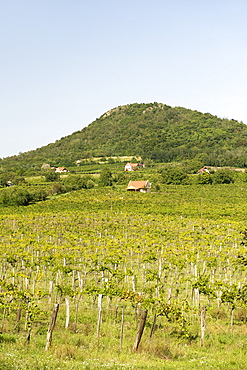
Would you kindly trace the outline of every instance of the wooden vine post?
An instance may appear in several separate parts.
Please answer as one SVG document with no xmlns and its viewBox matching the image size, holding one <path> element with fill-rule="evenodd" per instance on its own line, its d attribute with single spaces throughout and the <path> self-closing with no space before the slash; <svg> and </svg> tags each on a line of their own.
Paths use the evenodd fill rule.
<svg viewBox="0 0 247 370">
<path fill-rule="evenodd" d="M 58 312 L 59 308 L 59 304 L 55 304 L 52 313 L 50 323 L 47 334 L 47 338 L 45 350 L 46 351 L 48 350 L 51 344 L 52 340 L 52 335 L 56 322 Z"/>
<path fill-rule="evenodd" d="M 14 330 L 16 330 L 16 332 L 20 332 L 20 328 L 21 314 L 22 313 L 21 302 L 17 310 L 16 315 L 16 322 Z"/>
<path fill-rule="evenodd" d="M 157 317 L 156 313 L 155 313 L 151 329 L 150 334 L 150 340 L 152 338 L 155 330 L 156 323 Z"/>
<path fill-rule="evenodd" d="M 102 300 L 103 296 L 104 295 L 100 294 L 98 296 L 98 312 L 97 329 L 97 337 L 99 340 L 100 333 L 100 329 L 102 321 Z"/>
<path fill-rule="evenodd" d="M 144 329 L 146 321 L 147 315 L 148 310 L 144 309 L 146 310 L 142 310 L 141 318 L 140 321 L 136 337 L 133 347 L 133 352 L 137 351 L 137 350 L 139 346 Z"/>
<path fill-rule="evenodd" d="M 65 297 L 66 313 L 65 325 L 65 329 L 68 329 L 69 325 L 70 317 L 70 305 L 69 298 L 67 297 Z"/>
<path fill-rule="evenodd" d="M 205 306 L 203 307 L 202 307 L 200 320 L 201 326 L 201 334 L 200 345 L 203 346 L 204 346 L 204 339 L 206 327 L 206 306 Z"/>
<path fill-rule="evenodd" d="M 122 313 L 121 322 L 120 337 L 120 352 L 122 349 L 123 340 L 123 336 L 124 320 L 124 308 L 122 308 Z"/>
</svg>

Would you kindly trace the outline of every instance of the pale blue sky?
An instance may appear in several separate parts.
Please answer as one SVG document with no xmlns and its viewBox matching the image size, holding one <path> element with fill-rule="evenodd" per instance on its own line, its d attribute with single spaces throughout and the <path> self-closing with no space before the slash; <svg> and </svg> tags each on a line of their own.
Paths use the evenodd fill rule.
<svg viewBox="0 0 247 370">
<path fill-rule="evenodd" d="M 83 128 L 108 110 L 117 106 L 137 102 L 159 102 L 174 106 L 180 106 L 247 123 L 247 0 L 59 0 L 0 0 L 0 147 L 0 157 L 5 157 L 41 147 Z"/>
</svg>

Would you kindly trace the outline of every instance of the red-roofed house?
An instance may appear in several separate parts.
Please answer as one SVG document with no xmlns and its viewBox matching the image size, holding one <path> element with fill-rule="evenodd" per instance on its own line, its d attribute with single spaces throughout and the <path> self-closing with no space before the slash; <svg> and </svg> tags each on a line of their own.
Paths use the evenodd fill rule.
<svg viewBox="0 0 247 370">
<path fill-rule="evenodd" d="M 58 173 L 65 173 L 69 172 L 67 168 L 63 167 L 57 167 L 56 169 L 55 167 L 55 172 Z"/>
<path fill-rule="evenodd" d="M 138 168 L 138 163 L 129 163 L 131 162 L 127 163 L 125 166 L 125 169 L 123 170 L 128 171 L 133 171 Z"/>
<path fill-rule="evenodd" d="M 143 162 L 138 163 L 134 163 L 128 162 L 125 166 L 124 170 L 127 171 L 133 171 L 139 168 L 144 167 L 145 167 Z"/>
<path fill-rule="evenodd" d="M 210 172 L 206 166 L 203 167 L 197 171 L 198 174 L 205 173 L 203 172 L 209 173 L 210 173 Z"/>
<path fill-rule="evenodd" d="M 126 190 L 131 191 L 149 192 L 151 192 L 151 183 L 147 180 L 143 180 L 145 181 L 130 181 Z"/>
</svg>

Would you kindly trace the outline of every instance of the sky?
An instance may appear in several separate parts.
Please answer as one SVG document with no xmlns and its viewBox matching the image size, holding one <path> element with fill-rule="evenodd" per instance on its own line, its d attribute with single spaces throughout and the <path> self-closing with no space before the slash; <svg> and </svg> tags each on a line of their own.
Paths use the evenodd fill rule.
<svg viewBox="0 0 247 370">
<path fill-rule="evenodd" d="M 85 127 L 108 110 L 124 104 L 160 102 L 174 107 L 179 106 L 224 118 L 235 119 L 247 124 L 247 49 L 246 45 L 247 29 L 247 0 L 62 0 L 0 0 L 0 158 L 18 154 L 44 146 Z"/>
</svg>

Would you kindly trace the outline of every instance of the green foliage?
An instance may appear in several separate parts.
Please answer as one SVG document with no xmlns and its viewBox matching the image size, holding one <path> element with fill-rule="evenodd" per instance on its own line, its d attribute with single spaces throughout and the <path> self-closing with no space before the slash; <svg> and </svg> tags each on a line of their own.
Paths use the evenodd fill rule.
<svg viewBox="0 0 247 370">
<path fill-rule="evenodd" d="M 197 182 L 199 185 L 212 184 L 213 180 L 212 175 L 206 172 L 204 172 L 202 173 L 197 175 Z"/>
<path fill-rule="evenodd" d="M 93 178 L 90 176 L 84 176 L 69 174 L 71 175 L 69 175 L 61 180 L 66 192 L 82 189 L 89 189 L 93 188 L 95 184 Z"/>
<path fill-rule="evenodd" d="M 115 174 L 113 175 L 113 179 L 114 183 L 122 185 L 125 185 L 128 181 L 128 174 L 123 173 L 125 172 L 121 172 L 117 174 Z"/>
<path fill-rule="evenodd" d="M 17 186 L 11 186 L 11 187 L 4 189 L 0 192 L 0 204 L 3 206 L 26 206 L 32 202 L 32 203 L 46 200 L 48 196 L 48 192 L 45 188 L 41 187 L 33 188 L 30 190 Z"/>
<path fill-rule="evenodd" d="M 188 179 L 188 177 L 183 168 L 179 167 L 171 167 L 171 166 L 163 169 L 161 173 L 163 183 L 168 185 L 172 184 L 175 185 L 186 184 Z"/>
<path fill-rule="evenodd" d="M 194 159 L 185 161 L 184 166 L 184 170 L 185 168 L 186 173 L 198 173 L 196 172 L 206 164 L 196 158 Z"/>
<path fill-rule="evenodd" d="M 135 157 L 139 156 L 148 161 L 168 163 L 174 161 L 180 162 L 186 160 L 190 172 L 194 172 L 199 162 L 207 165 L 245 167 L 247 155 L 247 126 L 234 120 L 221 119 L 208 113 L 205 114 L 180 107 L 173 108 L 167 105 L 155 103 L 141 104 L 136 103 L 113 109 L 100 117 L 85 128 L 44 147 L 16 156 L 6 158 L 1 161 L 1 168 L 5 171 L 18 173 L 21 175 L 26 174 L 40 173 L 42 165 L 49 163 L 53 166 L 74 166 L 76 161 L 85 158 L 122 156 L 126 155 Z M 109 159 L 109 163 L 114 160 Z"/>
<path fill-rule="evenodd" d="M 193 288 L 197 288 L 201 294 L 203 294 L 209 296 L 216 297 L 216 295 L 213 288 L 212 287 L 210 283 L 210 277 L 205 275 L 202 275 L 198 277 L 197 281 L 193 284 L 192 285 Z"/>
<path fill-rule="evenodd" d="M 48 169 L 44 172 L 45 180 L 45 181 L 50 182 L 57 182 L 59 179 L 59 173 L 57 173 L 52 169 Z"/>
<path fill-rule="evenodd" d="M 106 169 L 103 169 L 100 175 L 99 180 L 99 186 L 105 187 L 106 186 L 112 186 L 113 184 L 113 177 L 111 172 L 108 168 L 104 168 Z"/>
<path fill-rule="evenodd" d="M 66 192 L 66 190 L 64 186 L 59 182 L 60 183 L 55 183 L 50 190 L 50 194 L 52 195 L 61 194 L 65 192 Z"/>
<path fill-rule="evenodd" d="M 22 176 L 14 176 L 12 180 L 12 182 L 16 185 L 26 185 L 26 181 L 24 177 Z"/>
<path fill-rule="evenodd" d="M 0 204 L 4 206 L 24 206 L 28 205 L 31 199 L 30 193 L 25 189 L 14 186 L 6 189 L 3 189 L 0 193 Z"/>
<path fill-rule="evenodd" d="M 235 179 L 233 171 L 232 171 L 225 169 L 219 169 L 221 170 L 217 170 L 213 176 L 213 182 L 216 184 L 227 184 L 234 183 Z"/>
<path fill-rule="evenodd" d="M 91 368 L 98 368 L 106 364 L 106 355 L 110 358 L 106 367 L 128 367 L 138 368 L 137 360 L 145 358 L 146 362 L 140 368 L 146 369 L 151 357 L 153 361 L 152 369 L 161 369 L 168 364 L 166 355 L 156 349 L 169 345 L 172 358 L 168 365 L 174 368 L 196 369 L 204 361 L 209 362 L 203 367 L 214 368 L 221 366 L 228 369 L 240 368 L 245 361 L 239 355 L 246 357 L 245 334 L 246 322 L 237 321 L 240 315 L 233 315 L 233 331 L 229 330 L 229 312 L 241 308 L 243 318 L 247 309 L 246 264 L 246 229 L 241 235 L 247 204 L 247 189 L 237 182 L 227 185 L 200 186 L 196 185 L 184 186 L 163 185 L 160 193 L 141 194 L 106 188 L 68 193 L 60 197 L 52 197 L 44 204 L 32 204 L 28 207 L 0 208 L 0 248 L 1 258 L 0 305 L 2 336 L 12 335 L 16 339 L 14 344 L 1 339 L 1 365 L 7 358 L 17 368 L 80 368 L 84 365 Z M 53 345 L 50 350 L 52 361 L 41 363 L 35 357 L 43 353 L 50 314 L 54 302 L 60 303 Z M 140 353 L 132 354 L 130 341 L 134 341 L 142 309 L 149 309 Z M 199 345 L 200 327 L 200 308 L 207 306 L 205 346 L 202 350 Z M 27 329 L 31 329 L 35 336 L 26 351 L 22 348 Z M 229 362 L 223 355 L 231 349 L 238 362 L 229 367 Z M 70 320 L 68 329 L 64 330 L 66 313 L 65 297 L 70 304 Z M 119 347 L 121 319 L 124 331 L 121 353 Z M 21 316 L 18 325 L 20 332 L 14 331 L 17 314 L 21 308 Z M 101 318 L 97 313 L 100 294 L 102 299 Z M 100 318 L 101 322 L 99 335 L 96 340 L 96 326 Z M 62 356 L 66 360 L 54 366 L 54 361 Z M 214 356 L 217 345 L 219 350 L 219 362 Z M 26 364 L 19 360 L 19 354 L 27 359 Z M 0 194 L 15 187 L 0 190 Z M 151 330 L 155 333 L 150 342 Z M 197 288 L 198 296 L 192 293 Z M 87 361 L 90 355 L 94 362 Z M 70 351 L 65 350 L 69 343 Z M 124 356 L 117 362 L 118 356 Z M 208 348 L 212 349 L 209 357 Z M 46 355 L 46 362 L 51 357 Z"/>
<path fill-rule="evenodd" d="M 47 190 L 41 187 L 38 187 L 30 192 L 29 197 L 30 201 L 34 202 L 43 201 L 47 199 L 48 195 L 48 194 Z"/>
<path fill-rule="evenodd" d="M 247 174 L 246 169 L 245 171 L 242 175 L 242 180 L 245 184 L 247 181 Z"/>
<path fill-rule="evenodd" d="M 4 173 L 0 175 L 0 187 L 5 187 L 10 186 L 9 183 L 12 185 L 25 185 L 26 183 L 26 181 L 24 177 L 16 175 L 16 174 L 9 172 L 11 173 L 7 172 L 9 173 Z"/>
<path fill-rule="evenodd" d="M 7 185 L 7 181 L 11 180 L 10 179 L 9 174 L 3 173 L 5 174 L 1 174 L 0 177 L 0 187 L 6 187 Z"/>
</svg>

